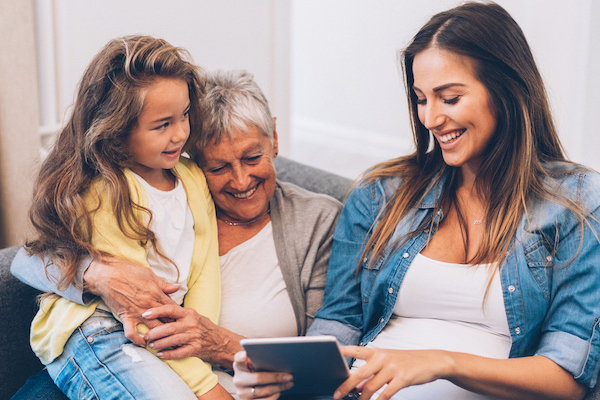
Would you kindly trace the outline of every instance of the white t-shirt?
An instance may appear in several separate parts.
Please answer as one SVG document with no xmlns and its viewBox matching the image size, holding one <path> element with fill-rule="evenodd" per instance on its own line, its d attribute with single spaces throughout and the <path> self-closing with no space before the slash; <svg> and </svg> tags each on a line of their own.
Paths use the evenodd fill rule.
<svg viewBox="0 0 600 400">
<path fill-rule="evenodd" d="M 183 299 L 187 291 L 187 279 L 190 272 L 195 237 L 193 217 L 187 201 L 186 193 L 181 182 L 177 180 L 175 189 L 168 191 L 163 191 L 150 185 L 141 177 L 134 173 L 135 177 L 145 189 L 148 199 L 148 207 L 152 212 L 152 221 L 149 228 L 155 233 L 160 251 L 167 257 L 174 262 L 177 268 L 172 264 L 163 258 L 158 256 L 153 248 L 149 251 L 148 260 L 152 270 L 157 276 L 170 283 L 179 284 L 181 288 L 169 296 L 179 304 L 183 304 Z"/>
<path fill-rule="evenodd" d="M 219 325 L 223 327 L 246 337 L 264 337 L 297 336 L 297 325 L 293 309 L 279 265 L 276 253 L 271 222 L 269 222 L 257 235 L 235 247 L 219 258 L 220 262 L 222 295 Z"/>
<path fill-rule="evenodd" d="M 392 317 L 386 326 L 367 347 L 404 350 L 435 349 L 468 353 L 486 357 L 504 359 L 508 358 L 511 342 L 499 273 L 496 271 L 486 296 L 489 279 L 489 265 L 474 266 L 448 263 L 433 260 L 419 254 L 415 258 L 402 283 L 394 309 Z M 462 399 L 487 399 L 487 397 L 467 391 L 445 380 L 440 379 L 429 384 L 414 386 L 402 390 L 392 397 L 393 400 Z M 364 365 L 364 360 L 355 360 L 352 370 Z"/>
</svg>

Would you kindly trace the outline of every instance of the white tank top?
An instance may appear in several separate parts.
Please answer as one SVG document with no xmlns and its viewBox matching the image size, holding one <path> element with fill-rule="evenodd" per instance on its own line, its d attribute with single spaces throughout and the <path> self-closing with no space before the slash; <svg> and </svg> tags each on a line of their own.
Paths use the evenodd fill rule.
<svg viewBox="0 0 600 400">
<path fill-rule="evenodd" d="M 366 347 L 404 350 L 435 349 L 468 353 L 486 357 L 504 359 L 508 358 L 511 342 L 499 273 L 495 273 L 486 297 L 490 265 L 473 266 L 440 262 L 418 254 L 413 261 L 402 283 L 394 309 L 392 317 L 383 330 Z M 487 399 L 487 397 L 467 391 L 445 380 L 439 380 L 428 384 L 410 387 L 402 390 L 392 397 L 393 400 L 462 399 Z M 365 363 L 357 359 L 352 368 L 356 369 Z"/>
<path fill-rule="evenodd" d="M 219 258 L 220 262 L 222 295 L 219 325 L 229 330 L 247 337 L 264 337 L 297 336 L 297 326 L 294 312 L 278 262 L 274 243 L 271 221 L 260 232 L 250 239 L 233 248 L 227 253 Z"/>
</svg>

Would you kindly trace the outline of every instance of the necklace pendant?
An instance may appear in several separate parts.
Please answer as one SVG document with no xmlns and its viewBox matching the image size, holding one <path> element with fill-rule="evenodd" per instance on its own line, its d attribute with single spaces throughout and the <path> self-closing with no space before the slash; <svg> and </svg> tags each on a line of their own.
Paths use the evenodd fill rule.
<svg viewBox="0 0 600 400">
<path fill-rule="evenodd" d="M 473 223 L 474 225 L 478 225 L 482 224 L 482 220 L 480 219 L 476 220 L 474 220 Z"/>
</svg>

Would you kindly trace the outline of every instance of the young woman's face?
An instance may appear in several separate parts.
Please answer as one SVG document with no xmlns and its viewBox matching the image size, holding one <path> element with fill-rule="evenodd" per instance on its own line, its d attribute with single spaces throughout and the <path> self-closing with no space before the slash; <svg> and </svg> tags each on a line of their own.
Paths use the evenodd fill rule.
<svg viewBox="0 0 600 400">
<path fill-rule="evenodd" d="M 201 166 L 205 174 L 210 191 L 218 211 L 223 218 L 232 222 L 247 222 L 263 214 L 268 210 L 269 202 L 275 191 L 276 177 L 274 162 L 278 146 L 276 131 L 272 141 L 255 126 L 251 126 L 248 130 L 241 131 L 233 128 L 232 140 L 225 133 L 218 144 L 212 143 L 202 149 L 202 159 Z"/>
<path fill-rule="evenodd" d="M 173 168 L 177 163 L 183 147 L 190 135 L 189 112 L 190 104 L 188 86 L 186 82 L 176 79 L 159 78 L 147 89 L 142 112 L 128 139 L 128 143 L 132 157 L 131 170 L 152 184 L 158 180 L 164 179 L 164 171 Z"/>
<path fill-rule="evenodd" d="M 417 97 L 418 116 L 420 121 L 434 136 L 440 145 L 445 162 L 451 166 L 467 168 L 476 173 L 481 163 L 483 152 L 492 139 L 496 128 L 496 119 L 491 108 L 486 87 L 475 77 L 472 61 L 468 58 L 436 47 L 432 47 L 416 55 L 413 62 L 414 90 Z"/>
</svg>

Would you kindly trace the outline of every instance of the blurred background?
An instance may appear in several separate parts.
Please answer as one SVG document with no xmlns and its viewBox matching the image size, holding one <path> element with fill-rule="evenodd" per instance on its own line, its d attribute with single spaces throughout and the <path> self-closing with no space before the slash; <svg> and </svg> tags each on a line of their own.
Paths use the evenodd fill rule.
<svg viewBox="0 0 600 400">
<path fill-rule="evenodd" d="M 154 35 L 189 50 L 198 64 L 207 69 L 224 68 L 242 68 L 252 72 L 268 99 L 277 121 L 281 155 L 354 179 L 374 163 L 411 152 L 412 144 L 408 114 L 397 54 L 433 14 L 461 3 L 455 0 L 170 0 L 0 0 L 0 196 L 0 247 L 22 243 L 27 231 L 27 210 L 35 175 L 45 148 L 51 145 L 53 136 L 69 114 L 77 83 L 90 60 L 108 40 L 121 35 L 140 33 Z M 595 123 L 600 115 L 600 26 L 591 22 L 600 20 L 600 2 L 592 0 L 498 0 L 514 17 L 525 33 L 546 83 L 559 132 L 569 158 L 600 170 L 600 138 Z"/>
</svg>

